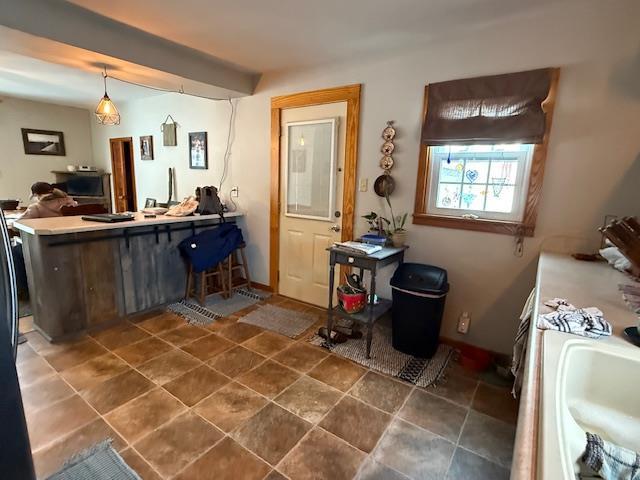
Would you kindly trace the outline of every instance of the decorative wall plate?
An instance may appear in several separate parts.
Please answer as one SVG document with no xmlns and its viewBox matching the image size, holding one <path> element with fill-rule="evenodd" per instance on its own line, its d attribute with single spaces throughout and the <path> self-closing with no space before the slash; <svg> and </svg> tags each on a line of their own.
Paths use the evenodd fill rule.
<svg viewBox="0 0 640 480">
<path fill-rule="evenodd" d="M 393 157 L 386 155 L 380 159 L 380 167 L 384 170 L 389 170 L 393 167 L 394 163 Z"/>
<path fill-rule="evenodd" d="M 381 148 L 381 152 L 386 156 L 389 156 L 394 151 L 395 147 L 393 143 L 389 141 L 388 141 L 383 144 Z"/>
<path fill-rule="evenodd" d="M 382 133 L 382 137 L 385 141 L 389 141 L 393 139 L 394 138 L 396 134 L 396 130 L 390 125 L 384 129 Z"/>
</svg>

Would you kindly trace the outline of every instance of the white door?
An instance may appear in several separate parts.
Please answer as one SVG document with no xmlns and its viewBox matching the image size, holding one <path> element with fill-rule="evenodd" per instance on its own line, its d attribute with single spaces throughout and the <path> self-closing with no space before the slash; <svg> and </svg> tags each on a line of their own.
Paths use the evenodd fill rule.
<svg viewBox="0 0 640 480">
<path fill-rule="evenodd" d="M 329 258 L 326 249 L 341 238 L 342 214 L 343 175 L 345 148 L 346 102 L 282 110 L 281 121 L 281 206 L 280 217 L 279 294 L 323 307 L 328 306 Z"/>
</svg>

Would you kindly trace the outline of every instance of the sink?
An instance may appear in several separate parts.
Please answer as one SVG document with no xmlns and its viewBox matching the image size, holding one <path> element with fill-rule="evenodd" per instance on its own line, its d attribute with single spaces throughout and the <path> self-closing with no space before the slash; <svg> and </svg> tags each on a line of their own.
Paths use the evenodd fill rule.
<svg viewBox="0 0 640 480">
<path fill-rule="evenodd" d="M 574 480 L 580 471 L 579 460 L 583 453 L 586 443 L 586 431 L 598 434 L 604 439 L 634 451 L 640 451 L 640 349 L 632 346 L 627 347 L 609 343 L 605 340 L 593 340 L 553 331 L 546 331 L 543 335 L 542 403 L 540 435 L 538 439 L 539 451 L 543 454 L 538 456 L 539 470 L 543 479 L 566 479 Z"/>
</svg>

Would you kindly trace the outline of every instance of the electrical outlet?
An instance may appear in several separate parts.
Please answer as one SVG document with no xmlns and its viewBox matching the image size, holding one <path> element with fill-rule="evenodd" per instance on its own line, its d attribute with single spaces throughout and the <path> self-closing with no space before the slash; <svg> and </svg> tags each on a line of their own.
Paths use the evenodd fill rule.
<svg viewBox="0 0 640 480">
<path fill-rule="evenodd" d="M 458 322 L 457 331 L 462 334 L 464 334 L 468 333 L 470 321 L 471 321 L 471 317 L 469 312 L 462 312 L 462 313 L 459 318 Z"/>
<path fill-rule="evenodd" d="M 366 192 L 368 189 L 368 179 L 366 178 L 361 178 L 359 181 L 359 191 L 362 192 Z"/>
<path fill-rule="evenodd" d="M 239 188 L 238 186 L 234 186 L 231 190 L 230 193 L 231 197 L 239 197 Z"/>
</svg>

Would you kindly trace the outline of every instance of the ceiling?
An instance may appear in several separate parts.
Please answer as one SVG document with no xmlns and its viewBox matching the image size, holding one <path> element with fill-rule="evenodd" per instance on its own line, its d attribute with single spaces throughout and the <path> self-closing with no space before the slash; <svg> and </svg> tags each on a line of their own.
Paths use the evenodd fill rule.
<svg viewBox="0 0 640 480">
<path fill-rule="evenodd" d="M 50 103 L 73 106 L 84 108 L 95 108 L 103 92 L 103 80 L 98 72 L 93 73 L 67 66 L 47 62 L 27 56 L 5 51 L 0 51 L 0 94 L 21 98 L 44 101 Z M 108 87 L 109 95 L 119 102 L 160 94 L 155 91 L 110 80 Z"/>
<path fill-rule="evenodd" d="M 213 61 L 223 61 L 256 72 L 272 72 L 390 54 L 421 47 L 434 39 L 443 40 L 471 30 L 498 27 L 503 22 L 564 6 L 578 5 L 585 0 L 381 0 L 236 0 L 232 2 L 221 0 L 109 0 L 72 0 L 68 3 L 60 1 L 57 8 L 78 6 L 156 37 L 207 55 Z M 182 86 L 187 91 L 208 96 L 239 96 L 234 92 L 145 66 L 55 41 L 0 25 L 0 94 L 92 108 L 102 93 L 101 65 L 108 64 L 114 76 L 174 90 Z M 110 80 L 109 93 L 115 102 L 155 95 L 159 92 Z M 161 50 L 165 61 L 176 63 L 171 50 Z M 100 37 L 108 43 L 109 35 Z M 109 23 L 98 17 L 95 21 Z"/>
<path fill-rule="evenodd" d="M 241 66 L 262 72 L 304 67 L 415 47 L 440 36 L 455 35 L 456 31 L 480 28 L 557 3 L 579 3 L 580 0 L 313 0 L 184 0 L 177 2 L 173 0 L 109 0 L 70 0 L 76 4 L 118 21 Z"/>
</svg>

